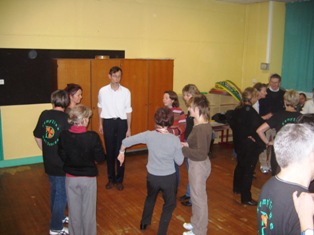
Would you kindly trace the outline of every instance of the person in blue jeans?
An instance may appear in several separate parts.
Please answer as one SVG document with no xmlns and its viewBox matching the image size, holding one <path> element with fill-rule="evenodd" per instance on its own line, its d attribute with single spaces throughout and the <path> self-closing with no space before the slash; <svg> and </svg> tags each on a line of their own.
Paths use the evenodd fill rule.
<svg viewBox="0 0 314 235">
<path fill-rule="evenodd" d="M 59 136 L 62 130 L 66 130 L 69 129 L 70 125 L 67 120 L 68 116 L 64 111 L 69 104 L 69 100 L 67 92 L 63 90 L 57 90 L 52 93 L 51 98 L 51 102 L 53 106 L 53 109 L 43 111 L 40 116 L 33 132 L 37 145 L 42 151 L 45 172 L 48 176 L 50 184 L 50 206 L 51 212 L 50 231 L 50 235 L 64 234 L 68 234 L 68 229 L 62 225 L 65 218 L 65 210 L 67 205 L 65 183 L 65 173 L 63 169 L 63 163 L 58 153 L 58 146 Z"/>
</svg>

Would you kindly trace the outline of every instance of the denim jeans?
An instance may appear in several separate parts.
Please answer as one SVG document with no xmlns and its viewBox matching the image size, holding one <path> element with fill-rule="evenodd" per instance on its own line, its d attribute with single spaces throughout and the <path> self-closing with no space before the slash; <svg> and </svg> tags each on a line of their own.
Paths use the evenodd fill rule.
<svg viewBox="0 0 314 235">
<path fill-rule="evenodd" d="M 61 230 L 63 229 L 63 225 L 62 221 L 65 217 L 65 212 L 67 201 L 66 197 L 65 180 L 65 176 L 53 176 L 49 175 L 50 187 L 50 203 L 51 215 L 50 230 Z"/>
<path fill-rule="evenodd" d="M 185 195 L 189 197 L 190 197 L 190 187 L 189 180 L 186 188 L 186 192 Z M 186 166 L 187 170 L 189 170 L 189 166 L 188 159 L 186 159 L 185 163 L 186 161 Z M 190 201 L 191 203 L 191 198 Z"/>
</svg>

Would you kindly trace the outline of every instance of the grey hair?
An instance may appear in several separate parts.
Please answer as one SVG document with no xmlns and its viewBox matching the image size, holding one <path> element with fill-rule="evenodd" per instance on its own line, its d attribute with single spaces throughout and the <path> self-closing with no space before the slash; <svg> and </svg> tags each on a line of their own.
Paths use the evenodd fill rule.
<svg viewBox="0 0 314 235">
<path fill-rule="evenodd" d="M 314 151 L 314 126 L 306 123 L 301 123 L 299 124 L 287 124 L 281 128 L 281 129 L 277 134 L 274 142 L 274 146 L 276 157 L 278 163 L 281 168 L 285 168 L 293 164 L 298 162 L 302 162 L 310 153 Z"/>
</svg>

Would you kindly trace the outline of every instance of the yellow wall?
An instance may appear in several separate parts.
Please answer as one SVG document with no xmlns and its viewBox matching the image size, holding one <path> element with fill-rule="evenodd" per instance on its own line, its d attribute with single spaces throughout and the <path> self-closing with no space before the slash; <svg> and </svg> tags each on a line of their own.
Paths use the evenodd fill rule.
<svg viewBox="0 0 314 235">
<path fill-rule="evenodd" d="M 40 114 L 43 110 L 52 108 L 51 104 L 39 104 L 35 105 L 27 105 L 5 106 L 1 106 L 2 135 L 3 141 L 3 150 L 4 160 L 9 160 L 27 157 L 41 156 L 41 152 L 34 140 L 33 131 L 37 123 L 38 118 Z"/>
<path fill-rule="evenodd" d="M 267 83 L 269 75 L 272 73 L 276 73 L 281 74 L 282 59 L 283 51 L 284 30 L 285 10 L 285 3 L 272 2 L 273 6 L 271 38 L 270 53 L 270 61 L 267 61 L 267 44 L 268 30 L 270 3 L 264 2 L 263 3 L 251 4 L 247 5 L 246 14 L 246 36 L 244 41 L 243 66 L 243 76 L 242 83 L 238 85 L 243 88 L 250 86 L 255 82 L 253 81 Z M 270 62 L 270 70 L 261 70 L 259 65 L 263 62 Z"/>
<path fill-rule="evenodd" d="M 274 17 L 272 41 L 271 71 L 261 71 L 260 63 L 265 61 L 266 53 L 269 2 L 243 5 L 213 0 L 120 0 L 40 0 L 0 0 L 0 48 L 67 49 L 125 50 L 126 58 L 171 58 L 175 59 L 174 78 L 174 90 L 180 93 L 183 86 L 189 83 L 194 83 L 203 91 L 208 91 L 214 86 L 215 82 L 230 79 L 242 88 L 252 85 L 252 79 L 259 81 L 266 81 L 270 72 L 281 72 L 285 3 L 274 3 Z M 31 138 L 20 152 L 6 138 L 12 134 L 18 132 L 13 125 L 13 133 L 9 133 L 6 119 L 2 119 L 5 159 L 38 154 L 38 149 L 34 145 L 31 133 L 33 129 L 35 120 L 43 109 L 42 105 L 34 105 L 34 114 L 30 118 L 29 126 L 21 126 L 22 130 Z M 13 106 L 9 115 L 9 119 L 24 116 L 24 108 Z"/>
<path fill-rule="evenodd" d="M 7 48 L 77 49 L 108 49 L 125 50 L 127 58 L 175 58 L 174 83 L 174 90 L 180 92 L 185 84 L 193 82 L 205 91 L 211 90 L 216 81 L 229 79 L 237 83 L 240 87 L 248 85 L 248 80 L 252 80 L 250 76 L 260 77 L 259 64 L 264 61 L 267 36 L 268 8 L 269 3 L 247 4 L 235 4 L 218 1 L 188 0 L 140 0 L 57 0 L 53 1 L 41 0 L 0 0 L 0 47 Z M 279 14 L 275 13 L 276 17 L 282 18 L 282 7 L 278 7 Z M 283 2 L 275 5 L 284 6 Z M 281 54 L 276 59 L 281 61 Z M 255 73 L 248 71 L 253 68 Z M 277 26 L 282 28 L 283 24 Z"/>
</svg>

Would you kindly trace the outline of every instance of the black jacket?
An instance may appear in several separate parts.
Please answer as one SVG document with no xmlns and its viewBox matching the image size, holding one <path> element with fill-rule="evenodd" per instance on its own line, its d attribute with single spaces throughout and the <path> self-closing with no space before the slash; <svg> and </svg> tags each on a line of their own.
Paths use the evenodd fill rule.
<svg viewBox="0 0 314 235">
<path fill-rule="evenodd" d="M 253 107 L 248 105 L 246 105 L 241 107 L 237 107 L 232 114 L 232 116 L 230 122 L 230 126 L 232 130 L 233 134 L 233 140 L 235 147 L 236 152 L 241 148 L 246 148 L 245 143 L 246 144 L 249 136 L 253 137 L 255 140 L 255 142 L 253 142 L 256 146 L 256 147 L 260 149 L 259 151 L 262 151 L 265 147 L 265 145 L 260 138 L 256 132 L 257 128 L 264 122 L 263 120 Z"/>
<path fill-rule="evenodd" d="M 105 161 L 105 155 L 103 147 L 99 136 L 96 132 L 92 131 L 88 131 L 83 133 L 73 133 L 67 130 L 62 132 L 61 133 L 59 139 L 59 147 L 58 151 L 60 156 L 64 163 L 63 168 L 65 172 L 75 176 L 97 176 L 98 172 L 95 162 L 99 163 Z"/>
</svg>

